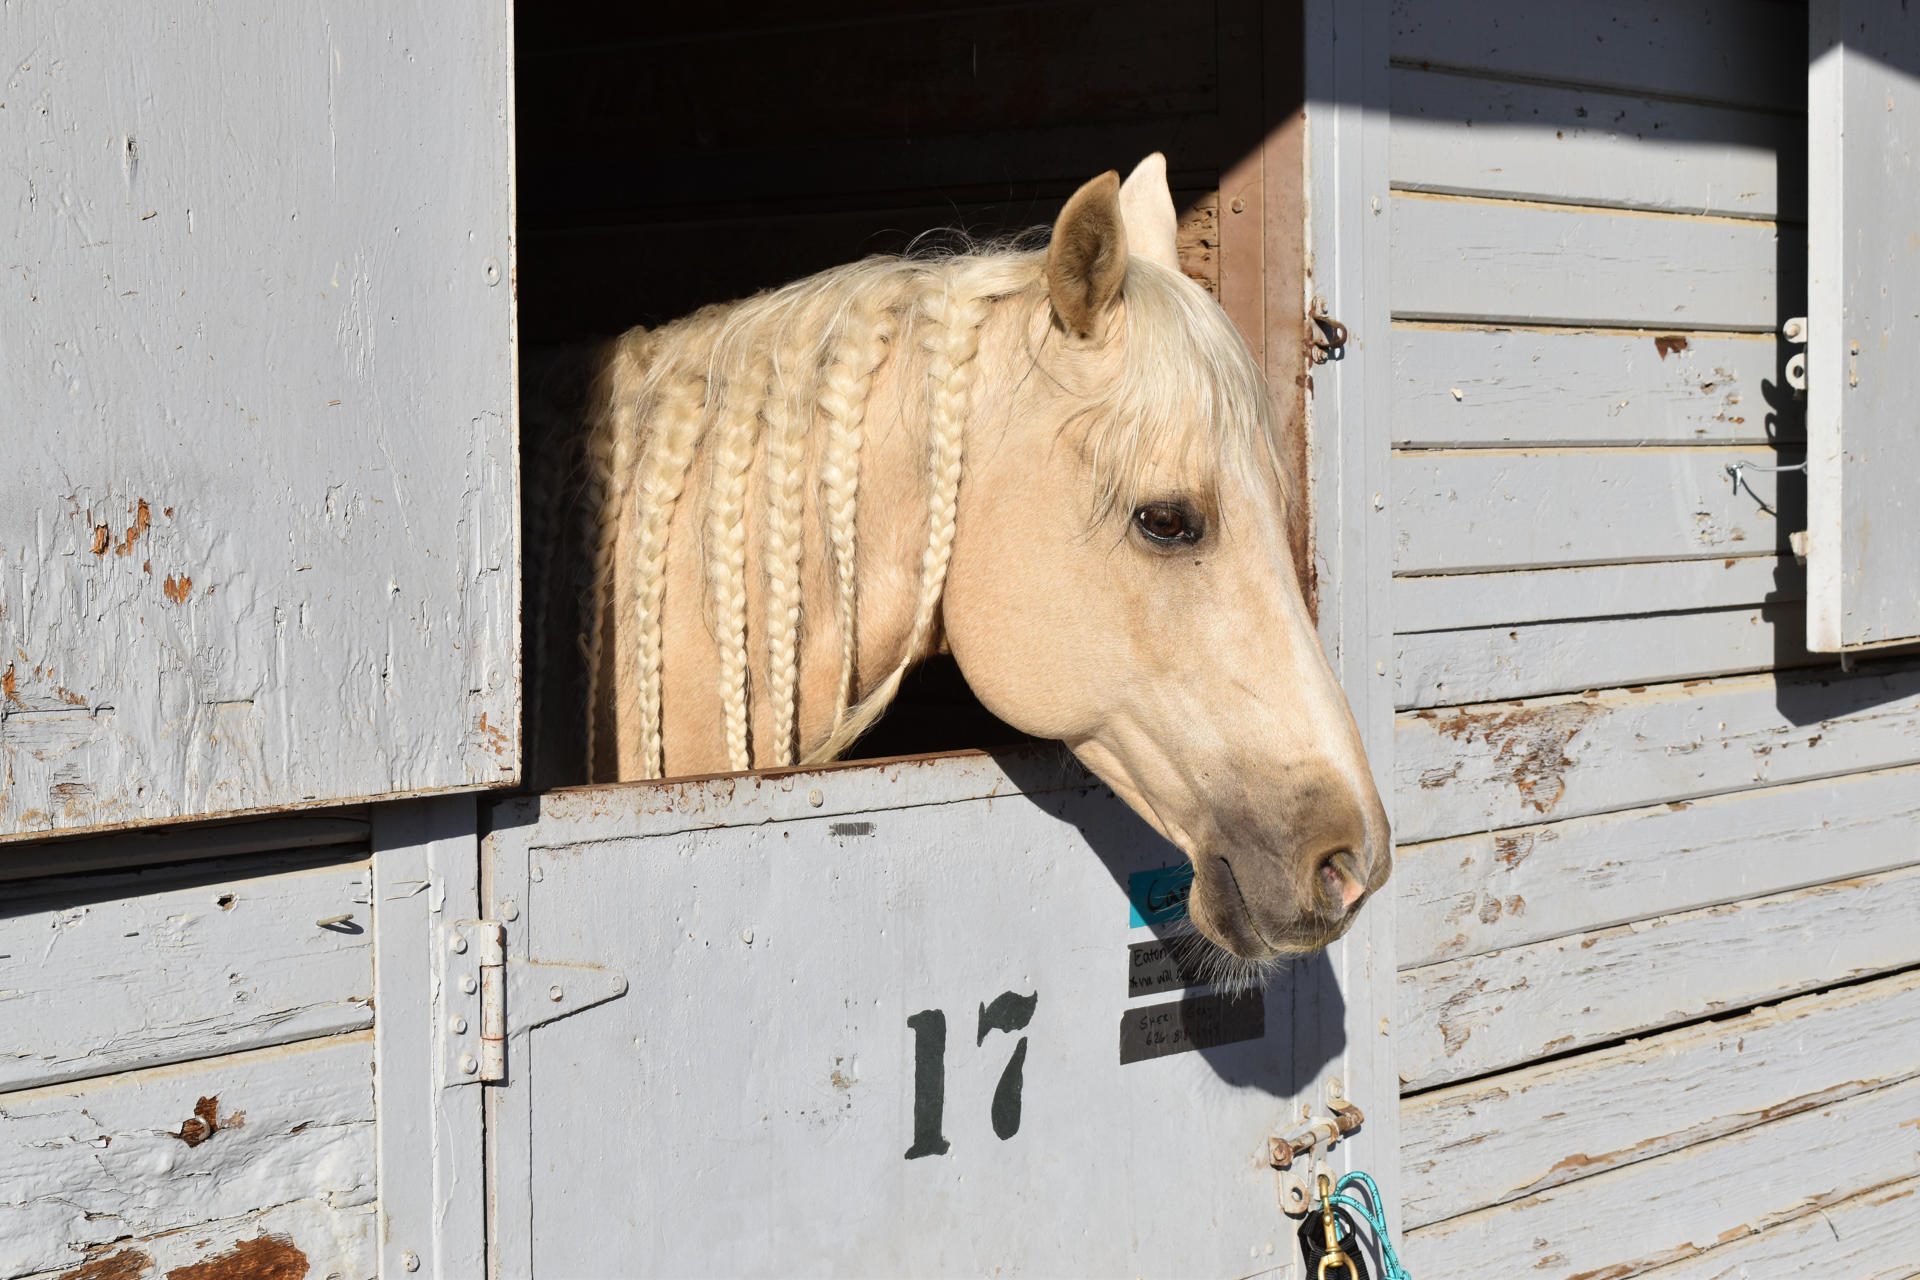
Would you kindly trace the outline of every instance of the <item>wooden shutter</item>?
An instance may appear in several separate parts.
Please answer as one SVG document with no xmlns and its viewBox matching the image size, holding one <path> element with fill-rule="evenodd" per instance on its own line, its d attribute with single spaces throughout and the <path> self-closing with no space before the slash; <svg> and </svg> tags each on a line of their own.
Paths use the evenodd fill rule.
<svg viewBox="0 0 1920 1280">
<path fill-rule="evenodd" d="M 1808 647 L 1824 653 L 1920 640 L 1920 170 L 1920 13 L 1879 0 L 1813 0 L 1810 9 L 1809 146 L 1809 290 L 1807 372 L 1808 470 Z"/>
<path fill-rule="evenodd" d="M 514 486 L 508 0 L 449 6 L 248 5 L 208 1 L 92 13 L 50 5 L 10 11 L 0 166 L 0 290 L 0 838 L 508 782 L 518 773 L 517 523 Z"/>
</svg>

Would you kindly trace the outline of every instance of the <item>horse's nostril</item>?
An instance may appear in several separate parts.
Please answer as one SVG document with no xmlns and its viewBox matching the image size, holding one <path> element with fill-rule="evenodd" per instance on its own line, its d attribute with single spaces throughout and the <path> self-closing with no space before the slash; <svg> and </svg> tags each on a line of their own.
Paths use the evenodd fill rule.
<svg viewBox="0 0 1920 1280">
<path fill-rule="evenodd" d="M 1341 911 L 1349 911 L 1365 892 L 1364 877 L 1358 873 L 1358 859 L 1352 850 L 1341 849 L 1323 858 L 1320 867 L 1320 875 L 1330 898 L 1339 902 Z"/>
</svg>

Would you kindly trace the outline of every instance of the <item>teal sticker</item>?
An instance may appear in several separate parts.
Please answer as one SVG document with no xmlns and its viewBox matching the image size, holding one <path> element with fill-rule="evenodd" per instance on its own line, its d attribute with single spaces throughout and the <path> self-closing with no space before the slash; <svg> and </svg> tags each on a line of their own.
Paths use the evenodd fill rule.
<svg viewBox="0 0 1920 1280">
<path fill-rule="evenodd" d="M 1137 927 L 1185 917 L 1194 873 L 1190 863 L 1184 863 L 1133 873 L 1128 880 L 1128 890 L 1131 912 L 1131 927 Z"/>
</svg>

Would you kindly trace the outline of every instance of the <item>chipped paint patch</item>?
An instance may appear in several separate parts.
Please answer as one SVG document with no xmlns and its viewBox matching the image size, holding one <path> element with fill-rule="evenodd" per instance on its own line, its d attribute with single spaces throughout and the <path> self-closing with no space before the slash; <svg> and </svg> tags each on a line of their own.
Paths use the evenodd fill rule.
<svg viewBox="0 0 1920 1280">
<path fill-rule="evenodd" d="M 167 1272 L 167 1280 L 306 1280 L 308 1273 L 308 1258 L 288 1236 L 264 1235 L 251 1240 L 238 1242 L 230 1248 L 201 1262 L 173 1268 Z"/>
</svg>

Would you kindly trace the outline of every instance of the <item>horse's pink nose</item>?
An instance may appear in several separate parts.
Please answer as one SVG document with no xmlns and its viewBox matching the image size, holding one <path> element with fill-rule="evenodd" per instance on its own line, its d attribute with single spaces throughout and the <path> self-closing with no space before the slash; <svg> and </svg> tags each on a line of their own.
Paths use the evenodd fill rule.
<svg viewBox="0 0 1920 1280">
<path fill-rule="evenodd" d="M 1322 862 L 1320 871 L 1329 896 L 1338 899 L 1344 912 L 1350 910 L 1366 891 L 1363 877 L 1357 874 L 1359 860 L 1354 851 L 1343 849 L 1327 856 Z"/>
</svg>

